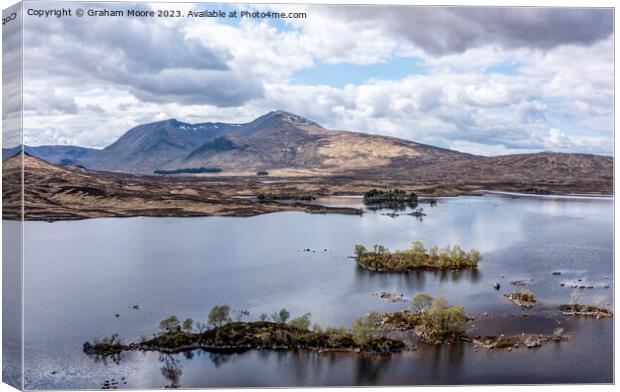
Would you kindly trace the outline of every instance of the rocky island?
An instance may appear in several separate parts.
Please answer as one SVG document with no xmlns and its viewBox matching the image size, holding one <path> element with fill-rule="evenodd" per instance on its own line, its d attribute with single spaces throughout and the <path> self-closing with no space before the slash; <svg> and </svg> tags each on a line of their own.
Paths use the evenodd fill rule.
<svg viewBox="0 0 620 392">
<path fill-rule="evenodd" d="M 535 294 L 528 290 L 521 290 L 519 291 L 503 295 L 506 297 L 513 303 L 517 305 L 522 307 L 529 308 L 534 307 L 536 303 Z"/>
</svg>

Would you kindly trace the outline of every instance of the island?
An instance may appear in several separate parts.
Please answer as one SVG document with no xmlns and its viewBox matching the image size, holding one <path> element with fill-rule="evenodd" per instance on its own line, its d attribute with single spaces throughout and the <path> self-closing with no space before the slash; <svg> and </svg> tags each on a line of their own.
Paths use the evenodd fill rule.
<svg viewBox="0 0 620 392">
<path fill-rule="evenodd" d="M 208 317 L 208 324 L 195 323 L 191 318 L 181 322 L 175 315 L 160 321 L 159 332 L 149 339 L 144 338 L 140 341 L 126 344 L 115 334 L 108 338 L 84 343 L 83 348 L 84 353 L 95 358 L 114 356 L 124 351 L 156 351 L 162 353 L 179 353 L 200 349 L 211 352 L 226 353 L 240 352 L 252 349 L 287 350 L 328 350 L 373 353 L 389 353 L 403 349 L 405 345 L 402 341 L 383 336 L 380 332 L 380 319 L 375 311 L 357 319 L 350 330 L 340 327 L 329 327 L 324 329 L 317 324 L 311 325 L 310 312 L 289 321 L 290 313 L 285 309 L 272 313 L 270 321 L 265 313 L 261 315 L 259 320 L 247 322 L 238 319 L 233 322 L 229 305 L 222 305 L 213 307 Z M 247 315 L 248 311 L 235 313 Z"/>
<path fill-rule="evenodd" d="M 159 331 L 150 338 L 145 337 L 136 342 L 124 343 L 116 333 L 111 337 L 83 343 L 83 352 L 96 360 L 110 357 L 113 361 L 126 351 L 153 351 L 165 354 L 188 352 L 199 349 L 222 354 L 256 350 L 296 350 L 339 351 L 363 354 L 387 355 L 398 351 L 417 348 L 416 342 L 432 345 L 449 344 L 460 342 L 473 342 L 477 347 L 500 348 L 522 344 L 528 347 L 535 347 L 546 341 L 567 339 L 562 330 L 556 330 L 553 335 L 521 335 L 509 338 L 502 336 L 473 337 L 466 333 L 467 323 L 472 319 L 466 315 L 462 306 L 449 306 L 443 297 L 434 297 L 421 292 L 412 299 L 408 308 L 400 311 L 382 313 L 374 311 L 360 317 L 354 322 L 351 329 L 340 327 L 323 328 L 310 320 L 310 312 L 291 320 L 289 311 L 283 308 L 270 316 L 262 313 L 257 321 L 242 321 L 243 316 L 249 316 L 249 311 L 231 311 L 229 305 L 219 305 L 212 308 L 208 316 L 208 323 L 196 323 L 191 318 L 181 322 L 175 315 L 160 321 Z M 233 313 L 237 319 L 233 321 Z"/>
<path fill-rule="evenodd" d="M 363 199 L 363 203 L 368 206 L 377 206 L 391 208 L 395 208 L 408 206 L 413 207 L 417 206 L 418 200 L 417 194 L 413 192 L 409 193 L 399 189 L 379 190 L 373 188 L 364 194 Z"/>
<path fill-rule="evenodd" d="M 594 317 L 598 319 L 602 317 L 613 317 L 613 312 L 610 310 L 597 305 L 593 305 L 581 304 L 574 303 L 572 304 L 564 304 L 559 307 L 562 314 L 572 316 L 579 316 Z"/>
<path fill-rule="evenodd" d="M 528 334 L 524 333 L 512 336 L 506 336 L 502 334 L 498 336 L 472 336 L 466 333 L 467 322 L 474 320 L 466 315 L 462 306 L 449 306 L 442 297 L 434 297 L 424 293 L 419 293 L 411 301 L 410 308 L 397 312 L 385 313 L 382 322 L 385 328 L 400 331 L 413 331 L 420 341 L 427 344 L 449 344 L 459 342 L 473 342 L 474 348 L 497 349 L 506 348 L 510 350 L 523 346 L 529 348 L 539 347 L 545 342 L 553 341 L 558 342 L 567 340 L 569 336 L 565 334 L 562 328 L 555 329 L 551 335 L 537 334 Z"/>
<path fill-rule="evenodd" d="M 369 251 L 362 245 L 355 245 L 355 261 L 362 267 L 373 271 L 382 272 L 400 272 L 429 269 L 437 270 L 456 269 L 473 269 L 477 267 L 481 258 L 479 250 L 472 249 L 468 252 L 464 251 L 457 245 L 448 245 L 440 249 L 433 247 L 428 250 L 424 247 L 421 241 L 413 241 L 410 247 L 404 250 L 390 251 L 382 245 L 374 245 L 373 250 Z"/>
</svg>

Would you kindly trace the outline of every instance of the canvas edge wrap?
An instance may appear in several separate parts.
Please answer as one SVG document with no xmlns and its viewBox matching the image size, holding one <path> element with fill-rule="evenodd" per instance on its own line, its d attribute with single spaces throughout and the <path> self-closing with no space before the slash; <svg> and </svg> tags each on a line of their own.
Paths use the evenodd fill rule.
<svg viewBox="0 0 620 392">
<path fill-rule="evenodd" d="M 24 388 L 23 290 L 23 216 L 24 212 L 23 123 L 23 8 L 21 2 L 3 10 L 3 32 L 2 37 L 3 49 L 2 92 L 3 90 L 2 142 L 3 148 L 11 148 L 20 159 L 18 167 L 14 168 L 19 174 L 15 176 L 5 176 L 6 165 L 3 160 L 3 192 L 2 269 L 2 382 L 19 389 Z M 13 209 L 14 213 L 5 214 L 7 205 Z M 9 180 L 19 183 L 10 184 Z"/>
</svg>

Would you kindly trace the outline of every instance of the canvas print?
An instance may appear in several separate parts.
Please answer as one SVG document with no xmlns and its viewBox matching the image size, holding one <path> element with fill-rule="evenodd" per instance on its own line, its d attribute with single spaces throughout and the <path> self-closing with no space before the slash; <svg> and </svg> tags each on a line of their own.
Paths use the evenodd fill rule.
<svg viewBox="0 0 620 392">
<path fill-rule="evenodd" d="M 24 1 L 3 11 L 3 149 L 2 153 L 3 303 L 3 382 L 23 390 L 592 383 L 613 384 L 613 192 L 614 10 L 610 8 L 488 7 Z"/>
</svg>

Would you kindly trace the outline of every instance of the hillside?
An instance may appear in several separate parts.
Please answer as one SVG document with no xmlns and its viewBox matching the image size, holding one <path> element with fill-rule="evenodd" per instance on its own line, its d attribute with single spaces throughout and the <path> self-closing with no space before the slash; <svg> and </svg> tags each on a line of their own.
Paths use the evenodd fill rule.
<svg viewBox="0 0 620 392">
<path fill-rule="evenodd" d="M 24 208 L 26 220 L 68 220 L 103 217 L 162 216 L 251 216 L 264 213 L 283 211 L 303 211 L 311 213 L 334 213 L 357 214 L 358 210 L 345 208 L 329 208 L 318 205 L 288 204 L 267 201 L 259 203 L 233 198 L 217 190 L 210 183 L 186 177 L 177 179 L 152 176 L 142 176 L 119 173 L 95 171 L 72 165 L 58 166 L 26 154 L 24 154 Z M 21 219 L 21 174 L 22 160 L 20 154 L 3 161 L 3 190 L 3 219 Z"/>
<path fill-rule="evenodd" d="M 312 121 L 284 111 L 273 111 L 245 124 L 210 123 L 190 124 L 174 120 L 168 120 L 138 126 L 128 131 L 111 145 L 101 150 L 69 146 L 26 147 L 27 153 L 52 163 L 81 165 L 89 169 L 150 175 L 156 170 L 166 170 L 200 168 L 222 169 L 218 176 L 255 176 L 256 171 L 268 171 L 271 176 L 291 178 L 296 177 L 335 177 L 448 186 L 464 186 L 469 185 L 537 191 L 603 193 L 611 194 L 613 190 L 613 158 L 606 156 L 554 153 L 549 152 L 491 157 L 477 156 L 391 137 L 354 132 L 327 129 Z M 3 150 L 3 159 L 15 154 L 16 150 Z"/>
<path fill-rule="evenodd" d="M 263 194 L 276 195 L 283 199 L 300 195 L 319 197 L 347 194 L 362 194 L 372 188 L 390 189 L 395 187 L 424 196 L 476 195 L 487 189 L 519 192 L 612 194 L 613 180 L 603 174 L 595 179 L 581 173 L 609 172 L 608 159 L 594 160 L 586 155 L 567 158 L 561 154 L 542 153 L 470 160 L 471 165 L 455 163 L 451 166 L 428 165 L 426 170 L 413 171 L 407 179 L 383 178 L 376 174 L 367 176 L 361 174 L 357 176 L 273 177 L 268 183 L 256 176 L 223 176 L 213 177 L 137 175 L 122 173 L 97 171 L 73 165 L 54 165 L 29 155 L 24 154 L 25 216 L 26 220 L 66 220 L 105 217 L 158 216 L 247 216 L 280 211 L 303 211 L 311 213 L 331 213 L 358 214 L 358 209 L 326 207 L 317 203 L 304 203 L 292 201 L 258 200 L 249 196 Z M 19 219 L 21 215 L 21 156 L 17 155 L 3 161 L 3 219 Z M 547 175 L 563 175 L 563 177 L 549 180 L 540 176 L 541 171 L 535 168 L 540 164 L 552 166 Z M 523 173 L 507 171 L 511 167 L 520 167 Z M 440 171 L 446 175 L 431 175 Z"/>
</svg>

